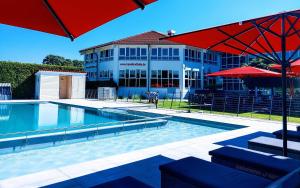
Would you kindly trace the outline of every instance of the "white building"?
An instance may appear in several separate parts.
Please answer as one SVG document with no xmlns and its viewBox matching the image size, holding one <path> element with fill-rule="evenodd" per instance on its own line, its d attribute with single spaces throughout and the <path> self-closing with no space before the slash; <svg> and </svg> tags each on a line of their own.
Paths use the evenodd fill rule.
<svg viewBox="0 0 300 188">
<path fill-rule="evenodd" d="M 85 89 L 86 77 L 86 73 L 68 72 L 45 71 L 39 71 L 34 75 L 36 76 L 35 83 L 36 81 L 35 88 L 35 97 L 38 99 L 46 100 L 53 99 L 84 99 L 85 97 Z"/>
<path fill-rule="evenodd" d="M 144 94 L 148 91 L 159 91 L 160 97 L 176 94 L 177 98 L 180 94 L 183 98 L 189 91 L 193 92 L 207 88 L 211 85 L 222 84 L 214 78 L 206 78 L 206 74 L 220 70 L 221 54 L 204 50 L 165 40 L 159 40 L 168 36 L 154 31 L 144 33 L 119 40 L 110 42 L 96 46 L 81 50 L 80 53 L 84 55 L 85 67 L 88 81 L 107 81 L 112 80 L 118 85 L 118 96 L 128 96 Z"/>
</svg>

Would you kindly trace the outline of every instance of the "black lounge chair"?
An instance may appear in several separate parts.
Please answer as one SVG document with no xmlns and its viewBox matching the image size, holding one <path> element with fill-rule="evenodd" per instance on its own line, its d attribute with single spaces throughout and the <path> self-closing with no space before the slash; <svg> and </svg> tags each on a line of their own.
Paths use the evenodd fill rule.
<svg viewBox="0 0 300 188">
<path fill-rule="evenodd" d="M 251 149 L 268 153 L 271 153 L 277 155 L 281 155 L 283 147 L 282 146 L 282 139 L 261 136 L 250 140 L 248 140 L 248 148 Z M 288 148 L 286 149 L 288 150 L 287 153 L 288 157 L 289 157 L 300 160 L 300 142 L 290 141 L 288 141 L 287 144 Z"/>
<path fill-rule="evenodd" d="M 297 128 L 297 132 L 298 130 L 300 133 L 300 126 L 298 126 Z"/>
<path fill-rule="evenodd" d="M 208 188 L 230 188 L 234 187 L 253 188 L 272 188 L 287 187 L 283 185 L 289 184 L 288 185 L 289 188 L 299 188 L 300 184 L 300 168 L 281 178 L 276 181 L 274 181 L 231 168 L 192 157 L 188 157 L 177 161 L 171 162 L 167 164 L 160 166 L 161 174 L 161 182 L 162 188 L 182 188 L 180 187 L 189 188 L 203 187 Z"/>
<path fill-rule="evenodd" d="M 125 177 L 115 180 L 99 185 L 92 187 L 93 188 L 152 188 L 152 187 L 130 176 L 126 176 L 128 177 Z"/>
<path fill-rule="evenodd" d="M 288 130 L 287 133 L 287 139 L 293 141 L 300 142 L 300 131 L 294 131 Z M 282 139 L 282 130 L 279 130 L 272 133 L 276 136 L 276 138 Z"/>
<path fill-rule="evenodd" d="M 244 172 L 231 168 L 226 167 L 218 164 L 212 163 L 193 157 L 189 157 L 160 166 L 161 174 L 161 187 L 164 188 L 181 188 L 179 187 L 190 188 L 203 187 L 208 188 L 212 187 L 217 188 L 230 188 L 235 187 L 252 188 L 256 188 L 265 187 L 271 184 L 273 182 L 267 179 Z"/>
<path fill-rule="evenodd" d="M 274 180 L 286 175 L 296 169 L 300 167 L 300 161 L 295 159 L 279 157 L 272 154 L 264 153 L 242 148 L 230 146 L 227 146 L 211 151 L 208 153 L 212 156 L 211 159 L 212 162 L 220 164 L 250 173 L 256 175 L 264 177 L 269 179 Z"/>
</svg>

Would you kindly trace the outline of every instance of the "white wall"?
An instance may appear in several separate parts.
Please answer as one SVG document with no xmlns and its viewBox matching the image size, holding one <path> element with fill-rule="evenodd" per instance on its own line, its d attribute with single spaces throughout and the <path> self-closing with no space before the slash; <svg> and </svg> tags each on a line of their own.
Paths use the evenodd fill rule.
<svg viewBox="0 0 300 188">
<path fill-rule="evenodd" d="M 40 75 L 39 75 L 39 88 L 38 86 L 36 87 L 40 89 L 37 91 L 38 95 L 38 99 L 44 100 L 55 99 L 59 99 L 59 76 Z"/>
<path fill-rule="evenodd" d="M 74 99 L 84 99 L 85 97 L 85 89 L 86 77 L 82 76 L 72 76 L 72 93 L 71 98 Z"/>
</svg>

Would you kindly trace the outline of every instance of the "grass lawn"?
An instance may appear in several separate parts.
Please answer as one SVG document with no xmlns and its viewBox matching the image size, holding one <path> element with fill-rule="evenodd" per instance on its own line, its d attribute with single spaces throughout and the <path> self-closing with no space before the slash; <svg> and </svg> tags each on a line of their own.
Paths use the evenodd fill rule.
<svg viewBox="0 0 300 188">
<path fill-rule="evenodd" d="M 188 102 L 184 101 L 181 101 L 181 102 L 177 100 L 172 102 L 171 100 L 164 100 L 166 101 L 160 100 L 158 104 L 158 108 L 172 109 L 177 110 L 183 110 L 187 111 L 189 110 L 189 106 Z M 279 115 L 271 115 L 267 114 L 255 113 L 248 112 L 246 113 L 242 113 L 238 114 L 238 116 L 243 117 L 247 117 L 261 119 L 268 119 L 276 121 L 281 121 L 282 119 L 283 118 Z M 193 112 L 202 111 L 215 114 L 228 115 L 237 116 L 237 114 L 235 113 L 226 112 L 212 111 L 209 109 L 203 110 L 205 109 L 198 107 L 200 106 L 191 106 L 190 110 Z M 296 123 L 300 123 L 300 117 L 288 117 L 288 121 L 291 122 Z"/>
</svg>

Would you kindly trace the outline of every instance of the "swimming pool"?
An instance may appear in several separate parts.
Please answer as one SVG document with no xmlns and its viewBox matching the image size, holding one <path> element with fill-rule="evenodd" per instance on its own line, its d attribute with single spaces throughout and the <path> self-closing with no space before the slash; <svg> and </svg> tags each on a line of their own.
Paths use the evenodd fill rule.
<svg viewBox="0 0 300 188">
<path fill-rule="evenodd" d="M 243 128 L 242 126 L 190 119 L 186 118 L 172 117 L 167 119 L 167 123 L 161 126 L 133 129 L 116 133 L 100 134 L 88 139 L 80 139 L 75 142 L 73 141 L 63 141 L 62 144 L 52 145 L 42 145 L 38 148 L 32 147 L 30 145 L 28 149 L 2 154 L 0 154 L 0 179 L 5 179 L 37 172 L 65 166 L 97 159 L 129 152 L 150 147 L 184 140 L 228 131 Z M 134 111 L 126 111 L 123 115 L 127 113 L 134 116 L 131 117 L 154 117 L 159 119 L 159 116 L 154 114 L 142 113 Z M 114 120 L 114 118 L 108 118 L 108 121 Z"/>
<path fill-rule="evenodd" d="M 76 127 L 85 128 L 82 126 L 87 126 L 96 125 L 100 127 L 118 124 L 120 122 L 135 120 L 134 122 L 145 118 L 146 117 L 131 114 L 121 110 L 106 110 L 104 109 L 100 110 L 62 104 L 48 103 L 0 103 L 0 138 L 5 138 L 44 133 L 64 131 Z"/>
</svg>

